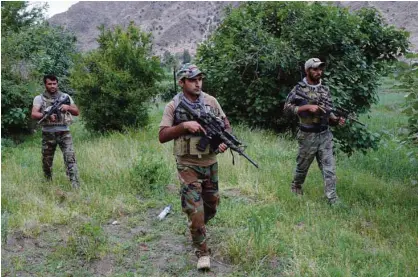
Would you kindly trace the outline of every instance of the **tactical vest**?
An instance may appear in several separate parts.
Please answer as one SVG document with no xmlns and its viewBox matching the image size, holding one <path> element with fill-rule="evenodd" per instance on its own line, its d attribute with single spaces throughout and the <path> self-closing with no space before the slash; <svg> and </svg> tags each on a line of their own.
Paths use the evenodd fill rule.
<svg viewBox="0 0 418 277">
<path fill-rule="evenodd" d="M 330 112 L 324 113 L 322 112 L 318 114 L 313 114 L 307 111 L 306 112 L 302 112 L 298 114 L 299 120 L 301 125 L 310 126 L 315 125 L 319 125 L 324 126 L 328 125 L 328 121 L 330 116 Z M 299 82 L 298 85 L 297 90 L 302 93 L 315 100 L 320 98 L 321 96 L 325 98 L 329 97 L 329 93 L 327 88 L 325 86 L 321 85 L 315 87 L 309 86 L 303 82 Z M 299 106 L 309 104 L 315 104 L 314 102 L 303 99 L 299 101 L 302 102 L 297 105 Z"/>
<path fill-rule="evenodd" d="M 205 151 L 199 151 L 196 147 L 202 137 L 201 135 L 190 134 L 181 136 L 174 140 L 174 145 L 173 149 L 174 155 L 180 156 L 189 155 L 197 156 L 199 159 L 203 155 L 207 155 L 211 153 L 210 144 L 206 147 Z M 194 120 L 179 104 L 183 97 L 183 93 L 179 93 L 173 98 L 175 110 L 174 111 L 174 126 L 181 124 L 180 123 Z M 204 92 L 201 92 L 203 97 L 203 107 L 199 107 L 199 105 L 195 105 L 194 109 L 196 113 L 200 114 L 204 113 L 213 112 L 210 108 L 210 106 L 205 104 L 205 96 Z"/>
<path fill-rule="evenodd" d="M 69 126 L 72 122 L 72 116 L 68 111 L 66 112 L 61 112 L 61 121 L 60 119 L 59 121 L 57 116 L 55 122 L 51 122 L 49 118 L 48 118 L 41 123 L 42 126 Z M 60 98 L 62 95 L 62 93 L 58 91 L 56 97 L 52 98 L 49 94 L 45 93 L 41 94 L 42 103 L 40 112 L 43 113 L 47 108 L 52 106 L 53 105 L 55 100 Z"/>
</svg>

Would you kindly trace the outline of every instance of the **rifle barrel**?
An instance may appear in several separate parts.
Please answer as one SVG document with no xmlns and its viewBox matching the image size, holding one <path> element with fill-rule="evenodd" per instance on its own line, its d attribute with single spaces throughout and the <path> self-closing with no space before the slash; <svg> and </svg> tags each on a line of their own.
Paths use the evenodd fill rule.
<svg viewBox="0 0 418 277">
<path fill-rule="evenodd" d="M 251 164 L 252 164 L 257 168 L 259 168 L 258 164 L 256 163 L 243 152 L 241 151 L 238 152 L 238 153 L 248 160 Z"/>
<path fill-rule="evenodd" d="M 348 119 L 353 121 L 363 126 L 367 126 L 365 124 L 359 121 L 353 117 L 352 116 L 348 116 Z"/>
</svg>

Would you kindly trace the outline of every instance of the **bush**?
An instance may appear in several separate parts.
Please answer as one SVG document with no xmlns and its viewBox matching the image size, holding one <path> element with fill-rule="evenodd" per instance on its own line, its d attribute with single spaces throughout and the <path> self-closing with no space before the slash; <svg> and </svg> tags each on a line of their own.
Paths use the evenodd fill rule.
<svg viewBox="0 0 418 277">
<path fill-rule="evenodd" d="M 163 81 L 159 83 L 158 88 L 159 92 L 159 96 L 160 96 L 162 101 L 166 102 L 171 100 L 178 92 L 182 88 L 178 85 L 177 80 L 174 80 L 174 76 L 171 68 L 171 71 L 167 71 L 165 72 L 165 76 Z"/>
<path fill-rule="evenodd" d="M 164 190 L 166 185 L 170 182 L 172 173 L 170 167 L 162 160 L 158 158 L 151 158 L 150 160 L 148 155 L 140 158 L 137 164 L 132 170 L 130 174 L 131 184 L 133 189 L 135 193 L 141 193 L 143 196 L 150 197 L 156 194 L 161 194 Z"/>
<path fill-rule="evenodd" d="M 189 49 L 184 49 L 183 52 L 182 58 L 182 62 L 183 64 L 190 63 L 192 59 L 192 58 L 188 50 Z"/>
<path fill-rule="evenodd" d="M 418 85 L 418 64 L 409 64 L 404 62 L 400 62 L 398 67 L 398 71 L 396 75 L 396 79 L 400 81 L 401 83 L 398 87 L 406 92 L 405 99 L 406 100 L 403 111 L 409 117 L 408 122 L 409 135 L 408 140 L 414 143 L 418 143 L 418 93 L 417 89 Z"/>
<path fill-rule="evenodd" d="M 75 67 L 70 80 L 71 84 L 79 94 L 77 100 L 81 110 L 86 128 L 92 131 L 103 132 L 113 130 L 120 131 L 127 127 L 145 126 L 148 121 L 148 101 L 154 96 L 158 94 L 157 82 L 162 79 L 163 74 L 158 57 L 150 57 L 151 45 L 151 34 L 144 33 L 131 22 L 125 31 L 119 26 L 112 30 L 105 30 L 103 25 L 99 27 L 100 33 L 98 40 L 99 48 L 83 56 Z"/>
<path fill-rule="evenodd" d="M 363 9 L 352 14 L 346 9 L 319 3 L 293 2 L 250 2 L 242 5 L 237 9 L 228 8 L 226 18 L 210 38 L 198 48 L 197 62 L 207 74 L 205 90 L 217 96 L 225 111 L 232 120 L 239 122 L 243 121 L 255 126 L 270 128 L 283 132 L 297 122 L 290 120 L 283 115 L 284 100 L 292 88 L 301 78 L 301 67 L 308 58 L 317 57 L 325 61 L 328 65 L 323 79 L 324 83 L 330 87 L 335 105 L 343 107 L 357 113 L 367 112 L 378 99 L 376 91 L 380 75 L 385 72 L 389 61 L 393 61 L 399 53 L 405 52 L 408 45 L 407 34 L 383 23 L 383 18 L 373 9 Z M 356 148 L 365 149 L 377 146 L 377 137 L 358 126 L 349 126 L 344 130 L 350 132 L 349 137 L 339 130 L 335 134 L 336 139 L 344 145 L 343 150 L 350 153 Z M 353 144 L 357 130 L 361 130 L 362 140 Z"/>
<path fill-rule="evenodd" d="M 100 257 L 101 253 L 105 251 L 107 239 L 100 225 L 93 223 L 89 222 L 75 227 L 72 233 L 69 237 L 68 244 L 69 248 L 74 255 L 83 257 L 87 262 Z"/>
<path fill-rule="evenodd" d="M 172 54 L 167 50 L 166 50 L 163 55 L 162 62 L 162 66 L 163 66 L 170 71 L 171 71 L 174 69 L 172 68 L 177 69 L 179 68 L 179 60 L 176 56 Z"/>
</svg>

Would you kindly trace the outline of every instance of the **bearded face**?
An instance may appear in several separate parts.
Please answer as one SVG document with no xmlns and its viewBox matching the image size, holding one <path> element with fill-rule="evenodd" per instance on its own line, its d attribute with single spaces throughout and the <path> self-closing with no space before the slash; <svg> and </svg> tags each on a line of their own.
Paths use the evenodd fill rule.
<svg viewBox="0 0 418 277">
<path fill-rule="evenodd" d="M 307 75 L 308 79 L 314 83 L 319 83 L 320 80 L 322 76 L 323 70 L 322 66 L 317 68 L 309 68 L 306 73 L 307 73 Z"/>
</svg>

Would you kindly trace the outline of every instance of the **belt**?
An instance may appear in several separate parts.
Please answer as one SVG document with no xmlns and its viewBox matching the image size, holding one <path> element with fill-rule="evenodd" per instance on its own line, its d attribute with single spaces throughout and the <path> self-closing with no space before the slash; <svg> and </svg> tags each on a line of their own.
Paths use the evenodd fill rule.
<svg viewBox="0 0 418 277">
<path fill-rule="evenodd" d="M 63 131 L 51 132 L 47 132 L 43 131 L 42 133 L 53 134 L 58 135 L 60 135 L 71 132 L 69 131 Z"/>
<path fill-rule="evenodd" d="M 299 126 L 299 129 L 302 131 L 312 133 L 319 133 L 327 130 L 330 128 L 327 126 L 313 126 L 311 127 Z"/>
</svg>

